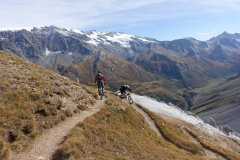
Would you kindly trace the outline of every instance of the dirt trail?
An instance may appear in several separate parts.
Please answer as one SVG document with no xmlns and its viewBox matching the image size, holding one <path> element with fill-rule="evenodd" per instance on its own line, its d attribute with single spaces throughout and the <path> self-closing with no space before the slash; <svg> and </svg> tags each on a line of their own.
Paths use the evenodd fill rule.
<svg viewBox="0 0 240 160">
<path fill-rule="evenodd" d="M 206 156 L 207 157 L 212 159 L 225 160 L 227 159 L 225 158 L 221 155 L 215 152 L 214 151 L 207 148 L 203 145 L 192 135 L 185 129 L 184 132 L 187 136 L 188 135 L 191 140 L 197 144 L 200 144 L 198 145 L 202 146 L 203 150 L 203 152 Z"/>
<path fill-rule="evenodd" d="M 136 110 L 144 117 L 146 122 L 153 131 L 157 133 L 157 135 L 163 139 L 164 139 L 161 133 L 157 127 L 155 123 L 147 113 L 140 108 L 135 104 L 130 105 Z"/>
<path fill-rule="evenodd" d="M 18 155 L 11 155 L 13 156 L 8 159 L 15 160 L 51 160 L 52 156 L 59 147 L 59 145 L 63 142 L 65 137 L 70 130 L 78 123 L 83 121 L 86 117 L 90 116 L 97 112 L 100 108 L 104 107 L 105 102 L 105 98 L 102 100 L 97 100 L 96 104 L 93 104 L 95 105 L 89 107 L 89 109 L 78 114 L 76 114 L 72 117 L 71 118 L 67 118 L 66 120 L 55 127 L 48 130 L 47 130 L 41 134 L 41 136 L 37 138 L 29 148 L 31 148 L 27 151 L 23 152 Z"/>
<path fill-rule="evenodd" d="M 150 127 L 152 130 L 156 132 L 158 136 L 162 138 L 162 139 L 166 141 L 166 140 L 158 128 L 155 123 L 147 113 L 136 105 L 134 104 L 131 105 L 131 106 L 144 117 L 146 122 Z M 204 150 L 205 157 L 210 158 L 223 160 L 227 159 L 218 154 L 204 147 L 203 146 Z M 170 117 L 163 115 L 160 116 L 166 120 L 167 121 L 182 126 L 191 125 L 187 123 L 178 119 Z M 201 145 L 198 141 L 186 132 L 187 135 L 192 138 L 192 141 Z"/>
</svg>

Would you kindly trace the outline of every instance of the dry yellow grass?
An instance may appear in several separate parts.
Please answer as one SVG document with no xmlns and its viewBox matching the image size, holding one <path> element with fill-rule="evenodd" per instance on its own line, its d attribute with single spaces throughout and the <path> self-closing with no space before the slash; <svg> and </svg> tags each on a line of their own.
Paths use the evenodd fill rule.
<svg viewBox="0 0 240 160">
<path fill-rule="evenodd" d="M 203 159 L 201 156 L 195 155 L 187 151 L 180 149 L 171 143 L 165 141 L 158 137 L 156 133 L 149 128 L 143 117 L 130 106 L 122 102 L 111 94 L 109 94 L 106 106 L 102 110 L 91 117 L 87 118 L 84 122 L 80 123 L 68 134 L 67 139 L 59 150 L 61 159 L 79 159 L 77 160 L 86 159 L 133 159 L 131 160 L 140 159 L 146 159 L 151 160 L 162 159 L 166 160 L 167 159 Z"/>
<path fill-rule="evenodd" d="M 211 141 L 204 137 L 200 136 L 196 133 L 192 131 L 189 129 L 186 130 L 201 143 L 201 145 L 210 150 L 216 153 L 217 153 L 223 157 L 229 160 L 239 160 L 240 158 L 240 156 L 218 145 L 212 143 Z"/>
<path fill-rule="evenodd" d="M 137 105 L 147 112 L 150 116 L 155 122 L 158 128 L 162 133 L 165 139 L 170 142 L 174 144 L 178 147 L 190 152 L 194 154 L 200 153 L 203 151 L 202 147 L 197 144 L 192 142 L 188 136 L 177 126 L 171 124 L 166 121 L 152 112 L 151 112 L 147 109 L 139 105 Z"/>
<path fill-rule="evenodd" d="M 158 115 L 142 107 L 155 122 L 155 123 L 164 136 L 165 140 L 161 139 L 154 131 L 150 129 L 144 118 L 130 106 L 114 96 L 114 94 L 108 93 L 108 97 L 106 101 L 106 105 L 102 110 L 91 117 L 87 118 L 84 122 L 79 123 L 68 135 L 66 140 L 60 148 L 58 154 L 58 160 L 79 160 L 92 159 L 101 160 L 124 159 L 128 160 L 143 159 L 151 160 L 182 159 L 196 160 L 199 159 L 219 159 L 216 157 L 208 157 L 203 150 L 208 150 L 212 152 L 212 154 L 217 154 L 224 158 L 231 160 L 239 159 L 239 156 L 229 150 L 224 148 L 219 145 L 215 146 L 213 140 L 199 139 L 196 137 L 203 137 L 196 134 L 197 128 L 192 130 L 185 127 L 180 127 L 165 120 Z M 192 140 L 193 136 L 199 143 Z"/>
<path fill-rule="evenodd" d="M 95 103 L 95 99 L 92 94 L 87 93 L 83 86 L 72 81 L 42 67 L 38 66 L 6 52 L 0 51 L 0 95 L 0 159 L 7 159 L 9 152 L 20 152 L 28 146 L 32 139 L 36 138 L 44 129 L 50 128 L 60 123 L 68 117 L 71 117 L 73 113 L 80 112 L 79 106 L 87 107 L 87 105 Z"/>
</svg>

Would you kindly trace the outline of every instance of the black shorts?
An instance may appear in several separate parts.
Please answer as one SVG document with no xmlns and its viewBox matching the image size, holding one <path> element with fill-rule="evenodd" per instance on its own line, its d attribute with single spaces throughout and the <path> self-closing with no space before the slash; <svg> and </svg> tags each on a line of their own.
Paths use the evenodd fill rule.
<svg viewBox="0 0 240 160">
<path fill-rule="evenodd" d="M 126 93 L 125 91 L 126 90 L 121 87 L 120 90 L 121 94 Z"/>
<path fill-rule="evenodd" d="M 104 87 L 104 81 L 102 80 L 97 80 L 97 84 L 99 89 L 101 85 L 103 89 Z"/>
</svg>

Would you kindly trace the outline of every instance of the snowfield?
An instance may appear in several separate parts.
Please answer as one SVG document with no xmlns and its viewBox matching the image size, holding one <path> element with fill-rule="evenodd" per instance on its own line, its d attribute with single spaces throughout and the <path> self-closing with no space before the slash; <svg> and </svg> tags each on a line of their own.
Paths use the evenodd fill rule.
<svg viewBox="0 0 240 160">
<path fill-rule="evenodd" d="M 199 128 L 212 134 L 217 133 L 224 135 L 225 135 L 222 131 L 217 128 L 215 128 L 212 126 L 206 123 L 197 116 L 195 114 L 188 112 L 182 110 L 176 106 L 175 106 L 171 104 L 167 104 L 163 102 L 159 102 L 156 100 L 152 98 L 145 96 L 140 96 L 135 94 L 131 94 L 132 97 L 134 102 L 139 104 L 153 112 L 158 113 L 172 117 L 183 120 L 196 126 Z M 229 134 L 228 136 L 233 138 L 240 139 L 240 138 L 232 134 Z"/>
</svg>

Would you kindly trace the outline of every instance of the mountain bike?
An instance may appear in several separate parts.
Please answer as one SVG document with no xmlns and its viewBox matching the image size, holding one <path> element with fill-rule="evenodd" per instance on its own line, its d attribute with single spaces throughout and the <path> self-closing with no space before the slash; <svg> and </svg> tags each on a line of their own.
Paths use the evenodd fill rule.
<svg viewBox="0 0 240 160">
<path fill-rule="evenodd" d="M 130 94 L 130 92 L 126 93 L 127 95 L 127 99 L 130 105 L 133 103 L 133 100 Z"/>
<path fill-rule="evenodd" d="M 99 86 L 99 94 L 101 101 L 103 99 L 103 95 L 104 95 L 103 91 L 103 87 L 101 86 Z"/>
<path fill-rule="evenodd" d="M 126 94 L 122 95 L 120 91 L 117 91 L 116 94 L 116 96 L 120 97 L 122 99 L 127 99 L 130 105 L 133 103 L 133 100 L 131 96 L 131 92 L 126 92 Z"/>
</svg>

